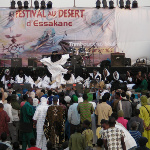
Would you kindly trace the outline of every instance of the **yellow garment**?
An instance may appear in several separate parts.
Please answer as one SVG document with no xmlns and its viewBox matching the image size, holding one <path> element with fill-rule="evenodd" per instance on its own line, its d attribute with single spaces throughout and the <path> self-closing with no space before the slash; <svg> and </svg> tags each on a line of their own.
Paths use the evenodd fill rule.
<svg viewBox="0 0 150 150">
<path fill-rule="evenodd" d="M 98 139 L 101 138 L 100 132 L 101 128 L 102 127 L 98 127 L 96 130 L 96 135 Z"/>
<path fill-rule="evenodd" d="M 82 134 L 83 135 L 85 136 L 86 146 L 93 147 L 92 143 L 93 145 L 93 131 L 91 129 L 87 129 L 83 131 Z"/>
<path fill-rule="evenodd" d="M 143 106 L 140 107 L 140 113 L 139 117 L 143 120 L 146 127 L 149 127 L 150 125 L 150 106 L 149 105 L 145 105 L 145 107 Z M 148 141 L 146 145 L 149 149 L 150 147 L 150 129 L 149 131 L 145 130 L 145 126 L 144 128 L 144 133 L 143 131 L 142 136 L 146 137 L 148 140 Z"/>
</svg>

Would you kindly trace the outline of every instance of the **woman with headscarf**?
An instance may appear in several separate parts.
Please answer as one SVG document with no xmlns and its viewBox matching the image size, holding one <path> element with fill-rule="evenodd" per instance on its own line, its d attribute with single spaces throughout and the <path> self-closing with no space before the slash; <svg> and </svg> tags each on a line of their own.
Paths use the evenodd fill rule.
<svg viewBox="0 0 150 150">
<path fill-rule="evenodd" d="M 148 142 L 146 146 L 149 148 L 150 148 L 150 107 L 147 103 L 147 97 L 143 95 L 140 99 L 141 99 L 141 104 L 142 106 L 140 108 L 140 113 L 139 117 L 144 121 L 144 133 L 143 131 L 142 136 L 146 137 L 148 140 Z"/>
</svg>

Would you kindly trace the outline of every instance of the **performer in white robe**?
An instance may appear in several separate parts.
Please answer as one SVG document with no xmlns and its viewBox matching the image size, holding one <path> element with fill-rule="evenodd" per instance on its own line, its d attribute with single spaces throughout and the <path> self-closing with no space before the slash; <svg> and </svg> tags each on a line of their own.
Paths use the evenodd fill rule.
<svg viewBox="0 0 150 150">
<path fill-rule="evenodd" d="M 41 87 L 45 89 L 46 88 L 50 89 L 52 87 L 50 86 L 51 80 L 49 76 L 48 78 L 47 74 L 43 79 L 41 85 Z"/>
<path fill-rule="evenodd" d="M 49 71 L 52 75 L 52 81 L 56 79 L 56 75 L 57 77 L 58 75 L 63 73 L 67 73 L 68 70 L 63 68 L 62 65 L 64 65 L 67 61 L 68 57 L 69 59 L 69 54 L 67 54 L 61 55 L 61 56 L 60 59 L 58 60 L 59 57 L 57 57 L 57 55 L 60 56 L 60 55 L 56 54 L 56 57 L 57 59 L 56 60 L 52 60 L 55 56 L 55 55 L 53 55 L 50 57 L 41 59 L 40 61 L 45 65 L 46 65 Z"/>
<path fill-rule="evenodd" d="M 47 140 L 46 142 L 46 138 L 44 134 L 43 127 L 45 121 L 46 113 L 47 115 L 47 110 L 49 106 L 47 103 L 47 99 L 44 97 L 42 97 L 41 100 L 41 105 L 38 106 L 33 117 L 34 118 L 32 119 L 37 121 L 37 134 L 36 147 L 37 147 L 43 150 L 47 150 L 46 146 Z"/>
<path fill-rule="evenodd" d="M 12 77 L 10 75 L 10 70 L 8 69 L 7 68 L 4 72 L 5 75 L 2 77 L 1 82 L 3 83 L 6 90 L 9 88 L 8 84 L 12 84 L 14 83 L 14 81 Z M 10 85 L 10 86 L 11 86 L 12 85 Z"/>
<path fill-rule="evenodd" d="M 91 72 L 90 75 L 92 78 L 93 79 L 97 79 L 95 80 L 101 81 L 101 75 L 98 71 L 94 69 L 92 74 Z"/>
<path fill-rule="evenodd" d="M 15 83 L 27 83 L 28 81 L 28 77 L 24 74 L 23 70 L 20 70 L 18 75 L 16 75 L 15 79 Z"/>
</svg>

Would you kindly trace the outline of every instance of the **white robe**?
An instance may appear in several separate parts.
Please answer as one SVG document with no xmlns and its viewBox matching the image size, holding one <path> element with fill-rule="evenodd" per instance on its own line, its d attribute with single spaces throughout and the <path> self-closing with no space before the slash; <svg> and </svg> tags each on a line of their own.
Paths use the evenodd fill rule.
<svg viewBox="0 0 150 150">
<path fill-rule="evenodd" d="M 23 83 L 23 82 L 24 78 L 22 76 L 22 78 L 18 75 L 16 75 L 15 79 L 15 83 Z M 28 82 L 28 78 L 25 74 L 25 82 L 24 83 L 27 83 Z"/>
<path fill-rule="evenodd" d="M 41 87 L 44 88 L 49 88 L 50 90 L 51 86 L 49 85 L 51 81 L 50 78 L 51 77 L 45 76 L 43 80 L 42 79 Z"/>
<path fill-rule="evenodd" d="M 10 84 L 14 83 L 14 80 L 12 78 L 10 81 L 6 81 L 5 75 L 4 75 L 1 80 L 2 84 L 3 83 L 5 87 L 5 89 L 9 89 L 8 88 L 7 84 L 10 83 Z"/>
<path fill-rule="evenodd" d="M 68 70 L 63 68 L 61 65 L 64 65 L 67 61 L 68 57 L 69 59 L 69 54 L 64 54 L 66 55 L 62 55 L 61 59 L 55 62 L 53 62 L 51 61 L 51 57 L 41 59 L 40 61 L 45 65 L 46 65 L 49 71 L 52 75 L 52 80 L 55 80 L 56 76 L 58 76 L 58 75 L 63 73 L 67 73 Z"/>
<path fill-rule="evenodd" d="M 41 103 L 38 107 L 37 105 L 37 108 L 33 117 L 33 120 L 37 120 L 37 135 L 36 146 L 41 149 L 42 147 L 42 150 L 47 150 L 46 146 L 47 140 L 46 142 L 46 138 L 44 134 L 43 127 L 45 121 L 46 113 L 47 115 L 47 110 L 49 106 L 47 103 L 47 99 L 45 98 L 43 99 L 41 99 Z"/>
</svg>

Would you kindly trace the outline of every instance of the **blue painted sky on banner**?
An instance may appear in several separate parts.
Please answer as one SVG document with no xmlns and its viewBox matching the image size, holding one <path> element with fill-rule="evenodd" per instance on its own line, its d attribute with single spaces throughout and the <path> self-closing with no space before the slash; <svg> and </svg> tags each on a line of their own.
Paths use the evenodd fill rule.
<svg viewBox="0 0 150 150">
<path fill-rule="evenodd" d="M 74 0 L 51 0 L 53 3 L 53 7 L 73 7 L 74 5 Z M 76 6 L 77 7 L 95 7 L 96 0 L 75 0 Z M 145 6 L 150 6 L 150 0 L 137 0 L 140 7 Z M 10 1 L 12 0 L 0 0 L 0 7 L 10 7 Z M 116 4 L 117 0 L 114 0 L 114 6 L 116 6 Z M 29 5 L 31 5 L 31 0 L 27 0 L 29 1 Z M 21 0 L 22 2 L 25 0 Z M 33 2 L 34 4 L 34 0 L 32 0 Z M 49 0 L 45 0 L 46 2 Z M 40 3 L 41 0 L 39 0 Z M 107 0 L 108 3 L 109 0 Z M 17 3 L 17 0 L 16 1 Z M 16 6 L 17 8 L 17 5 Z"/>
</svg>

